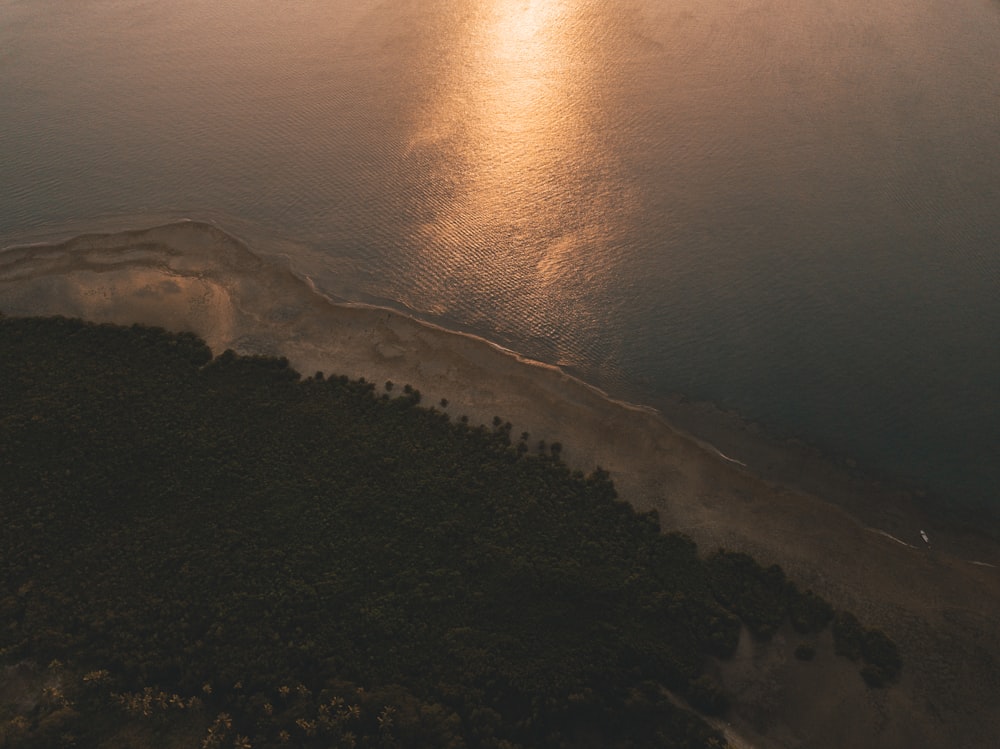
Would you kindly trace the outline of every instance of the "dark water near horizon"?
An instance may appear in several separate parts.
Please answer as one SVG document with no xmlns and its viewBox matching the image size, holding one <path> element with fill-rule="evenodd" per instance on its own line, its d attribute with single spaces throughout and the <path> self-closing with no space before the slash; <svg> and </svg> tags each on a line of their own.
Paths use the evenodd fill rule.
<svg viewBox="0 0 1000 749">
<path fill-rule="evenodd" d="M 450 327 L 471 331 L 532 357 L 564 366 L 617 395 L 656 405 L 675 393 L 735 410 L 780 435 L 796 435 L 887 477 L 928 486 L 942 504 L 1000 503 L 1000 5 L 989 0 L 860 2 L 509 0 L 311 1 L 0 0 L 0 245 L 145 225 L 183 217 L 212 221 L 264 253 L 285 253 L 295 269 L 337 298 L 390 304 Z"/>
</svg>

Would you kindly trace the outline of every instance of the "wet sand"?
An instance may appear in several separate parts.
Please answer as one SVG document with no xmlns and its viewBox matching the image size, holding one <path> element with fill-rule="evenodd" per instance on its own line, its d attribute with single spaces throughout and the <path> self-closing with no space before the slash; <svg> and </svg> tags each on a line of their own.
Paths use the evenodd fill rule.
<svg viewBox="0 0 1000 749">
<path fill-rule="evenodd" d="M 387 309 L 331 303 L 280 263 L 264 260 L 221 231 L 203 224 L 183 223 L 142 231 L 80 237 L 58 245 L 21 248 L 0 253 L 0 310 L 7 314 L 61 314 L 124 324 L 138 322 L 199 333 L 217 353 L 230 347 L 238 352 L 285 355 L 304 376 L 318 371 L 419 388 L 426 406 L 448 399 L 447 413 L 489 425 L 495 415 L 512 423 L 514 436 L 529 431 L 532 440 L 560 441 L 565 462 L 586 472 L 599 465 L 610 471 L 621 496 L 640 509 L 657 509 L 664 529 L 689 534 L 706 551 L 720 546 L 750 552 L 763 563 L 779 563 L 794 580 L 858 615 L 865 625 L 883 628 L 900 646 L 905 666 L 900 683 L 889 690 L 868 691 L 852 663 L 833 657 L 830 647 L 821 647 L 816 661 L 806 664 L 792 657 L 796 639 L 786 632 L 767 648 L 745 640 L 735 661 L 720 665 L 719 676 L 738 698 L 728 729 L 748 745 L 766 747 L 987 747 L 1000 735 L 1000 570 L 1000 552 L 988 539 L 949 535 L 949 550 L 923 544 L 917 532 L 925 519 L 913 516 L 894 490 L 841 475 L 819 460 L 808 476 L 784 480 L 779 469 L 759 475 L 713 446 L 679 431 L 655 411 L 616 401 L 554 367 L 526 361 L 481 339 L 443 330 Z M 871 527 L 868 518 L 847 510 L 880 502 L 893 509 L 893 526 Z M 755 434 L 748 429 L 734 452 L 753 454 Z M 809 464 L 789 462 L 808 474 Z"/>
</svg>

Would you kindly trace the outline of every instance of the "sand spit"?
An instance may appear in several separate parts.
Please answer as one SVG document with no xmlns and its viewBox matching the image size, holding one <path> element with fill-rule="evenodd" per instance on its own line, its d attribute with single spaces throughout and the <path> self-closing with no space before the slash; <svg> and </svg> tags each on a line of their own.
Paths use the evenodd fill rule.
<svg viewBox="0 0 1000 749">
<path fill-rule="evenodd" d="M 720 667 L 720 675 L 740 704 L 729 718 L 730 730 L 749 745 L 764 747 L 987 747 L 1000 733 L 1000 572 L 993 566 L 1000 558 L 996 549 L 978 550 L 972 563 L 923 544 L 918 535 L 900 538 L 867 526 L 839 506 L 753 474 L 737 460 L 675 429 L 652 410 L 619 402 L 554 367 L 527 361 L 482 339 L 446 331 L 391 310 L 330 302 L 280 262 L 265 260 L 216 227 L 186 221 L 148 230 L 84 236 L 56 245 L 15 248 L 0 253 L 0 311 L 10 315 L 59 314 L 122 324 L 137 322 L 199 333 L 215 351 L 285 355 L 303 375 L 321 371 L 415 386 L 429 406 L 447 398 L 446 412 L 488 425 L 496 414 L 513 424 L 513 433 L 530 432 L 532 442 L 560 440 L 566 462 L 587 471 L 598 464 L 610 471 L 622 496 L 641 509 L 658 509 L 664 529 L 686 532 L 706 551 L 719 546 L 748 551 L 765 563 L 779 562 L 795 580 L 858 614 L 867 625 L 881 627 L 900 644 L 905 664 L 901 683 L 889 690 L 869 691 L 858 675 L 856 665 L 834 657 L 822 639 L 816 664 L 794 659 L 795 638 L 785 632 L 768 648 L 745 639 L 735 660 Z"/>
</svg>

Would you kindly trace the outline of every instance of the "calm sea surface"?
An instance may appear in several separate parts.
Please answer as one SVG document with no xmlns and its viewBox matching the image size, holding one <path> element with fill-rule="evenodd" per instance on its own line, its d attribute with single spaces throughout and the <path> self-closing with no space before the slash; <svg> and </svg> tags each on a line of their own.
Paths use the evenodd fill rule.
<svg viewBox="0 0 1000 749">
<path fill-rule="evenodd" d="M 0 245 L 186 217 L 212 221 L 264 252 L 286 253 L 296 269 L 339 298 L 386 303 L 564 366 L 620 396 L 652 403 L 677 393 L 732 409 L 782 435 L 797 435 L 881 473 L 929 485 L 943 503 L 1000 502 L 1000 3 L 994 0 L 391 0 L 0 0 Z"/>
</svg>

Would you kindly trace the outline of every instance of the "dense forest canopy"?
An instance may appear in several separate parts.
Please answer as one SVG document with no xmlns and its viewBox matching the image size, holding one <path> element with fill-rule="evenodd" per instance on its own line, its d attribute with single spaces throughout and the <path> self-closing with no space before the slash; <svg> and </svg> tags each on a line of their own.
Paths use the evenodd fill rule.
<svg viewBox="0 0 1000 749">
<path fill-rule="evenodd" d="M 894 681 L 901 664 L 890 641 L 745 555 L 720 550 L 703 559 L 687 537 L 661 533 L 655 514 L 638 514 L 618 498 L 606 472 L 574 473 L 561 462 L 558 445 L 536 445 L 498 417 L 491 426 L 473 426 L 448 414 L 447 401 L 425 409 L 416 390 L 321 375 L 303 379 L 282 360 L 213 354 L 196 336 L 137 326 L 124 328 L 65 319 L 0 319 L 0 616 L 0 668 L 0 744 L 12 747 L 96 746 L 553 747 L 722 746 L 725 739 L 701 717 L 726 713 L 728 698 L 709 674 L 708 663 L 732 656 L 742 627 L 764 642 L 788 620 L 801 639 L 800 658 L 811 658 L 818 632 L 832 622 L 837 651 L 862 663 L 862 677 L 873 688 Z"/>
</svg>

